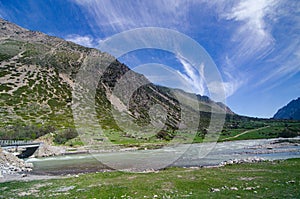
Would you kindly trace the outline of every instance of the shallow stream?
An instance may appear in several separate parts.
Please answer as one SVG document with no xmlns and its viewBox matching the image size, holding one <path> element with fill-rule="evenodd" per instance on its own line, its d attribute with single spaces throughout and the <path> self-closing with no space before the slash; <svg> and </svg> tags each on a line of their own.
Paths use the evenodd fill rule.
<svg viewBox="0 0 300 199">
<path fill-rule="evenodd" d="M 269 139 L 249 140 L 222 142 L 214 144 L 204 143 L 188 145 L 169 146 L 161 149 L 151 150 L 127 151 L 71 155 L 41 158 L 31 158 L 25 161 L 34 163 L 34 173 L 39 174 L 70 174 L 90 172 L 103 171 L 109 169 L 113 169 L 129 171 L 141 171 L 155 169 L 160 169 L 171 166 L 188 167 L 210 166 L 219 165 L 221 162 L 236 159 L 259 158 L 263 158 L 267 160 L 273 160 L 293 158 L 300 158 L 300 139 L 298 136 L 297 138 L 287 139 L 280 138 L 276 139 Z"/>
</svg>

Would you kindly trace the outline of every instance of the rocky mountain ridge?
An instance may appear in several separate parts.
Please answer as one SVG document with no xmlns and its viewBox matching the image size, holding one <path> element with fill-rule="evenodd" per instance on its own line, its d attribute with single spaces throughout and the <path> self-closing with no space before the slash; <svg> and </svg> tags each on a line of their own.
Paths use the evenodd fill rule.
<svg viewBox="0 0 300 199">
<path fill-rule="evenodd" d="M 97 71 L 92 71 L 96 78 L 99 73 L 103 73 L 97 85 L 95 98 L 97 117 L 101 126 L 105 129 L 110 129 L 121 130 L 118 126 L 112 113 L 112 110 L 122 111 L 129 115 L 140 126 L 146 125 L 151 123 L 151 115 L 148 113 L 153 105 L 158 104 L 166 110 L 167 114 L 164 122 L 161 124 L 165 130 L 175 130 L 183 126 L 188 126 L 196 121 L 191 117 L 182 124 L 182 117 L 181 110 L 182 106 L 191 112 L 199 114 L 200 118 L 199 125 L 199 129 L 203 129 L 207 128 L 210 118 L 209 113 L 213 110 L 221 113 L 234 114 L 228 107 L 223 104 L 214 102 L 207 97 L 198 95 L 195 99 L 190 93 L 156 85 L 152 83 L 143 76 L 130 70 L 127 66 L 121 63 L 112 56 L 95 49 L 83 47 L 56 37 L 49 36 L 36 31 L 29 31 L 7 21 L 0 19 L 0 116 L 1 118 L 0 127 L 9 131 L 9 127 L 18 124 L 31 124 L 39 126 L 45 126 L 50 125 L 60 129 L 74 127 L 74 122 L 72 108 L 72 101 L 74 101 L 72 94 L 77 73 L 84 64 L 97 65 Z M 130 78 L 134 78 L 134 82 L 143 82 L 143 85 L 131 94 L 129 104 L 123 100 L 121 96 L 128 95 L 126 88 L 117 93 L 113 93 L 116 83 L 129 72 L 133 74 Z M 174 93 L 175 91 L 186 103 L 180 104 Z M 199 104 L 199 109 L 194 107 L 195 103 Z M 125 77 L 125 81 L 131 82 L 132 80 Z M 86 78 L 86 82 L 91 81 Z"/>
<path fill-rule="evenodd" d="M 278 119 L 285 119 L 296 120 L 300 120 L 300 97 L 296 99 L 291 101 L 285 106 L 281 108 L 277 111 L 273 117 L 273 118 Z"/>
</svg>

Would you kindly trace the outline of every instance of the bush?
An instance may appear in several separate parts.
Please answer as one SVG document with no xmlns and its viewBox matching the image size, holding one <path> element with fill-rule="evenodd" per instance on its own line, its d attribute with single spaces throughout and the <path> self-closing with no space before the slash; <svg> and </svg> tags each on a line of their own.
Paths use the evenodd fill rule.
<svg viewBox="0 0 300 199">
<path fill-rule="evenodd" d="M 56 134 L 54 138 L 54 142 L 58 144 L 63 144 L 67 142 L 69 140 L 74 138 L 78 136 L 78 134 L 76 130 L 72 128 L 69 128 L 65 130 Z"/>
<path fill-rule="evenodd" d="M 203 128 L 199 128 L 197 133 L 196 134 L 197 137 L 204 139 L 206 134 L 208 133 L 207 129 Z"/>
<path fill-rule="evenodd" d="M 38 138 L 44 135 L 55 131 L 56 130 L 55 127 L 51 126 L 40 127 L 32 125 L 28 125 L 16 124 L 14 126 L 10 126 L 5 128 L 2 128 L 0 131 L 0 139 L 19 140 L 33 140 Z"/>
<path fill-rule="evenodd" d="M 162 139 L 168 141 L 172 140 L 175 136 L 174 133 L 175 132 L 171 132 L 166 130 L 163 130 L 159 131 L 156 135 L 156 136 L 158 139 Z"/>
<path fill-rule="evenodd" d="M 279 137 L 287 138 L 294 137 L 298 136 L 298 132 L 291 129 L 287 127 L 280 133 L 279 132 Z"/>
</svg>

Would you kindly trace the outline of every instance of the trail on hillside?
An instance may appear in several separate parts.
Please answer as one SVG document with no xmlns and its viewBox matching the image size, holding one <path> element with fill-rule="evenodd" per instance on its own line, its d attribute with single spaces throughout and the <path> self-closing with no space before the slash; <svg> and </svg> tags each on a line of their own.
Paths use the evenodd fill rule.
<svg viewBox="0 0 300 199">
<path fill-rule="evenodd" d="M 234 136 L 222 139 L 222 141 L 223 141 L 236 138 L 247 133 L 259 130 L 264 129 L 268 127 L 271 127 L 269 126 L 264 126 L 266 127 L 262 127 L 255 129 L 248 130 Z"/>
</svg>

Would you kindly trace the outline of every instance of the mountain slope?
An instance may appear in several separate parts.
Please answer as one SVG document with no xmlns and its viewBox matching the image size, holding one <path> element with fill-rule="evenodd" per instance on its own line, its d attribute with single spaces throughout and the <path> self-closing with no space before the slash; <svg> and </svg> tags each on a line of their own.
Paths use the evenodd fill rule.
<svg viewBox="0 0 300 199">
<path fill-rule="evenodd" d="M 105 129 L 113 129 L 122 132 L 113 115 L 114 111 L 121 112 L 120 117 L 127 124 L 128 117 L 123 118 L 124 112 L 139 126 L 151 124 L 151 112 L 153 105 L 157 104 L 164 108 L 166 115 L 165 121 L 153 125 L 162 125 L 162 129 L 174 131 L 179 128 L 179 125 L 188 127 L 196 121 L 199 122 L 199 129 L 207 128 L 210 120 L 209 113 L 213 110 L 221 113 L 225 110 L 226 114 L 235 114 L 223 104 L 215 102 L 204 96 L 192 97 L 193 95 L 180 90 L 154 85 L 142 75 L 136 73 L 110 55 L 95 49 L 88 48 L 54 37 L 35 31 L 29 31 L 4 20 L 0 19 L 0 119 L 0 127 L 5 130 L 17 124 L 22 126 L 29 124 L 40 126 L 52 126 L 59 129 L 74 127 L 72 104 L 74 100 L 72 94 L 75 84 L 76 76 L 81 67 L 87 64 L 96 65 L 97 70 L 91 72 L 97 80 L 99 72 L 103 74 L 96 84 L 96 94 L 94 99 L 85 103 L 92 103 L 95 99 L 97 116 L 100 125 Z M 116 93 L 113 92 L 117 84 L 122 79 L 126 82 L 144 83 L 132 93 L 128 93 L 128 89 L 123 89 Z M 183 122 L 182 108 L 189 111 L 188 119 Z M 131 94 L 129 103 L 122 97 Z M 93 78 L 86 78 L 85 82 L 89 83 Z M 179 104 L 178 97 L 185 103 Z M 130 72 L 132 76 L 125 76 Z M 201 116 L 199 121 L 197 116 Z"/>
<path fill-rule="evenodd" d="M 273 117 L 273 118 L 278 119 L 285 119 L 300 120 L 300 97 L 297 99 L 293 100 L 290 102 L 285 106 L 278 110 L 276 114 Z"/>
</svg>

